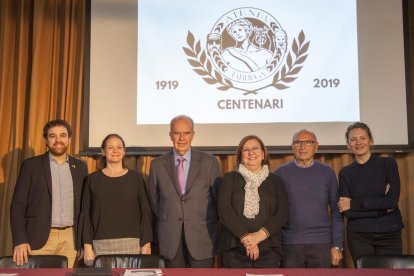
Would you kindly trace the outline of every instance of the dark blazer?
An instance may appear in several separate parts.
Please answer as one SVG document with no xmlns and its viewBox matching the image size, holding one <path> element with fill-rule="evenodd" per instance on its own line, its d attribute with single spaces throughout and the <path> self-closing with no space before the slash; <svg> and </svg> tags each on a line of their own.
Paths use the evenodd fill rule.
<svg viewBox="0 0 414 276">
<path fill-rule="evenodd" d="M 47 151 L 45 154 L 33 157 L 23 161 L 16 184 L 12 200 L 10 211 L 10 218 L 13 241 L 13 247 L 23 243 L 29 243 L 32 249 L 39 249 L 44 246 L 48 239 L 51 227 L 52 199 L 51 193 L 52 185 L 49 154 Z M 69 156 L 69 165 L 73 180 L 74 190 L 74 234 L 76 234 L 78 220 L 80 209 L 80 201 L 84 178 L 87 174 L 87 165 L 82 161 Z"/>
<path fill-rule="evenodd" d="M 149 178 L 149 186 L 150 198 L 153 210 L 157 218 L 158 226 L 158 235 L 160 254 L 168 260 L 173 259 L 177 252 L 183 227 L 184 225 L 184 230 L 186 242 L 191 255 L 195 260 L 203 260 L 208 259 L 215 255 L 216 230 L 218 217 L 217 216 L 215 199 L 216 187 L 220 177 L 220 168 L 217 159 L 213 156 L 191 148 L 191 161 L 187 180 L 186 193 L 181 195 L 176 173 L 173 150 L 157 158 L 152 161 Z"/>
</svg>

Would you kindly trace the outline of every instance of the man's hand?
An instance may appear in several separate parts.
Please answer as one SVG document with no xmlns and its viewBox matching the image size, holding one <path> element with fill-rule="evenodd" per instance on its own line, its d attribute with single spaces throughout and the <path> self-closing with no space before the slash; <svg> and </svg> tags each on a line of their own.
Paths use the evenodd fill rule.
<svg viewBox="0 0 414 276">
<path fill-rule="evenodd" d="M 92 266 L 95 258 L 95 254 L 94 252 L 91 244 L 85 244 L 84 247 L 84 261 L 85 265 L 90 266 Z"/>
<path fill-rule="evenodd" d="M 339 263 L 341 259 L 342 261 L 343 256 L 342 252 L 336 248 L 334 247 L 332 248 L 331 249 L 331 264 L 335 266 L 337 266 Z"/>
<path fill-rule="evenodd" d="M 350 203 L 351 199 L 347 197 L 340 197 L 338 204 L 338 209 L 339 207 L 340 212 L 344 212 L 350 209 Z"/>
<path fill-rule="evenodd" d="M 151 253 L 151 245 L 152 244 L 149 243 L 145 244 L 145 245 L 141 247 L 141 254 L 143 254 L 150 255 Z"/>
<path fill-rule="evenodd" d="M 24 244 L 20 244 L 14 247 L 13 254 L 13 262 L 14 262 L 18 265 L 23 265 L 24 263 L 28 263 L 28 256 L 32 254 L 30 245 L 27 243 L 22 243 Z"/>
</svg>

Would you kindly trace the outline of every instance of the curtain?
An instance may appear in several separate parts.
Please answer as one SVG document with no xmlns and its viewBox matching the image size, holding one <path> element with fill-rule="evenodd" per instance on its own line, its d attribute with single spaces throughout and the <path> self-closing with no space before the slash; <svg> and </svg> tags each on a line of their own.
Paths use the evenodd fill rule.
<svg viewBox="0 0 414 276">
<path fill-rule="evenodd" d="M 86 0 L 1 0 L 0 5 L 0 157 L 1 162 L 0 173 L 0 255 L 12 255 L 12 248 L 9 218 L 9 209 L 15 184 L 21 163 L 26 158 L 43 153 L 46 149 L 42 134 L 42 128 L 47 121 L 56 118 L 63 118 L 71 124 L 74 133 L 71 139 L 70 155 L 78 155 L 80 150 L 81 131 L 83 103 L 84 43 L 86 12 Z M 399 166 L 401 181 L 401 190 L 400 205 L 405 225 L 403 232 L 404 254 L 414 254 L 414 160 L 414 153 L 390 154 L 396 160 Z M 330 166 L 338 173 L 340 168 L 352 162 L 352 156 L 348 154 L 318 154 L 315 158 Z M 151 160 L 156 156 L 129 156 L 125 158 L 128 167 L 142 172 L 147 178 Z M 414 1 L 408 1 L 409 23 L 407 27 L 409 51 L 413 53 L 414 21 Z M 236 163 L 235 155 L 217 155 L 223 173 L 234 170 Z M 294 160 L 291 154 L 270 156 L 270 169 L 273 170 L 282 164 Z M 81 158 L 86 161 L 90 172 L 94 171 L 99 163 L 95 155 Z M 352 267 L 352 262 L 346 250 L 343 267 Z M 414 63 L 414 55 L 409 55 L 411 67 Z M 413 79 L 413 72 L 411 72 L 409 78 Z"/>
<path fill-rule="evenodd" d="M 42 130 L 45 123 L 52 118 L 64 118 L 71 124 L 76 134 L 72 138 L 70 151 L 71 155 L 79 152 L 79 133 L 81 118 L 83 71 L 83 53 L 85 22 L 85 1 L 67 0 L 63 1 L 47 0 L 26 1 L 22 0 L 6 0 L 0 2 L 0 130 L 1 134 L 0 151 L 1 164 L 0 173 L 0 255 L 9 255 L 11 251 L 11 239 L 9 219 L 9 210 L 11 199 L 21 162 L 26 158 L 43 153 L 46 149 L 42 134 Z"/>
</svg>

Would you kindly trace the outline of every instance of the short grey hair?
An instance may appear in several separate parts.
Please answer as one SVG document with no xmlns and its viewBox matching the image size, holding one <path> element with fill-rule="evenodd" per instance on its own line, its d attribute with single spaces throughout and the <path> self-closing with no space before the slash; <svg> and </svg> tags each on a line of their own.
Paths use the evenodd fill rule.
<svg viewBox="0 0 414 276">
<path fill-rule="evenodd" d="M 172 127 L 175 122 L 179 120 L 187 120 L 191 125 L 192 131 L 194 131 L 194 122 L 192 118 L 186 115 L 182 114 L 183 115 L 179 115 L 173 118 L 170 122 L 170 132 L 172 129 Z"/>
<path fill-rule="evenodd" d="M 306 129 L 302 129 L 294 133 L 293 137 L 292 138 L 292 142 L 295 141 L 296 137 L 301 133 L 306 133 L 311 134 L 314 138 L 317 143 L 317 138 L 314 132 L 310 131 Z"/>
</svg>

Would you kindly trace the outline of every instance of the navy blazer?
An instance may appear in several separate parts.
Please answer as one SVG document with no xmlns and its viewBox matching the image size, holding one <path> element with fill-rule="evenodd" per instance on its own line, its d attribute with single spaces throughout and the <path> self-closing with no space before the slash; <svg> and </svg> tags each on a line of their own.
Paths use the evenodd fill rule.
<svg viewBox="0 0 414 276">
<path fill-rule="evenodd" d="M 39 249 L 45 245 L 48 239 L 51 227 L 52 201 L 52 184 L 49 154 L 47 151 L 45 154 L 37 156 L 24 160 L 22 164 L 13 195 L 10 211 L 10 215 L 11 229 L 13 241 L 13 247 L 23 243 L 29 243 L 33 250 Z M 87 166 L 83 161 L 69 156 L 69 165 L 73 180 L 74 200 L 74 234 L 76 234 L 79 214 L 83 181 L 87 173 Z M 74 242 L 78 248 L 78 243 Z"/>
</svg>

